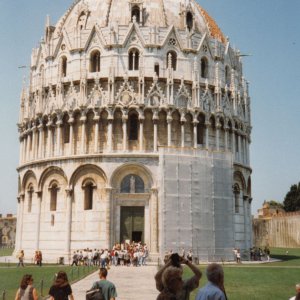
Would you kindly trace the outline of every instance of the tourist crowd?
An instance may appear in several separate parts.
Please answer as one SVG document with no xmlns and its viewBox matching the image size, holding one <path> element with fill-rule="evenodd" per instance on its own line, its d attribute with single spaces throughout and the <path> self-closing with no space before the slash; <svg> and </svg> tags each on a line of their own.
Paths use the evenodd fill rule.
<svg viewBox="0 0 300 300">
<path fill-rule="evenodd" d="M 112 265 L 117 266 L 145 266 L 148 258 L 149 252 L 148 248 L 146 244 L 132 242 L 130 243 L 115 244 L 112 249 L 86 249 L 74 251 L 72 259 L 72 265 L 77 265 L 99 266 L 103 269 Z"/>
</svg>

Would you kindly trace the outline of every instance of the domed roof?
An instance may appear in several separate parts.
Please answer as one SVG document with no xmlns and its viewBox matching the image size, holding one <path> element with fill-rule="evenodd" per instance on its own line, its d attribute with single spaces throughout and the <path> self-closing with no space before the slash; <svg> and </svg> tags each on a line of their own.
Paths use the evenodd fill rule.
<svg viewBox="0 0 300 300">
<path fill-rule="evenodd" d="M 83 17 L 81 21 L 85 23 L 85 28 L 88 29 L 97 24 L 101 27 L 105 27 L 113 25 L 128 25 L 131 20 L 131 8 L 136 6 L 142 9 L 143 13 L 143 26 L 148 27 L 168 27 L 173 25 L 180 30 L 185 30 L 184 18 L 181 17 L 188 11 L 192 13 L 195 23 L 195 29 L 202 33 L 206 33 L 224 43 L 226 39 L 214 20 L 208 14 L 195 0 L 108 0 L 76 0 L 66 13 L 59 21 L 56 27 L 56 32 L 59 33 L 63 28 L 67 31 L 72 31 L 78 24 L 81 14 Z"/>
</svg>

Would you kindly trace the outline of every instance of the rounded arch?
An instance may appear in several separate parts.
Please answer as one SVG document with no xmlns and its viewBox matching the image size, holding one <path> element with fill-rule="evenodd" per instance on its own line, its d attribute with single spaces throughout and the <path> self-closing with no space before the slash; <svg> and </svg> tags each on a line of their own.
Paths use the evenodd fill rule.
<svg viewBox="0 0 300 300">
<path fill-rule="evenodd" d="M 60 68 L 59 72 L 61 77 L 66 77 L 67 75 L 67 64 L 68 60 L 67 56 L 63 54 L 59 59 L 59 66 Z"/>
<path fill-rule="evenodd" d="M 138 176 L 143 180 L 144 184 L 145 192 L 147 192 L 147 190 L 151 189 L 154 184 L 153 177 L 152 173 L 151 172 L 148 168 L 141 164 L 139 164 L 125 163 L 114 171 L 111 176 L 110 181 L 110 186 L 117 189 L 120 189 L 121 183 L 124 178 L 128 175 L 133 174 Z"/>
<path fill-rule="evenodd" d="M 208 78 L 209 74 L 209 66 L 207 57 L 203 56 L 201 59 L 201 77 L 204 78 Z"/>
<path fill-rule="evenodd" d="M 80 177 L 84 176 L 88 177 L 86 179 L 91 177 L 90 174 L 93 173 L 103 178 L 104 182 L 107 183 L 107 177 L 104 171 L 99 167 L 95 165 L 91 164 L 87 164 L 80 166 L 75 170 L 71 176 L 69 183 L 69 185 L 72 189 L 75 187 L 76 183 Z"/>
<path fill-rule="evenodd" d="M 173 68 L 174 72 L 177 68 L 177 52 L 173 50 L 169 50 L 171 51 L 168 51 L 166 56 L 167 64 L 168 69 L 169 67 Z"/>
<path fill-rule="evenodd" d="M 30 183 L 34 186 L 37 186 L 37 178 L 35 174 L 32 170 L 28 170 L 24 175 L 22 180 L 21 189 L 22 192 L 25 192 L 26 188 L 26 185 L 27 187 Z"/>
<path fill-rule="evenodd" d="M 101 66 L 101 53 L 99 49 L 93 49 L 89 54 L 90 59 L 89 64 L 90 62 L 89 71 L 94 73 L 95 72 L 100 72 Z"/>
<path fill-rule="evenodd" d="M 139 65 L 140 51 L 137 47 L 133 47 L 128 50 L 128 70 L 139 70 Z"/>
<path fill-rule="evenodd" d="M 250 198 L 252 195 L 252 189 L 251 176 L 249 176 L 247 183 L 247 194 Z"/>
<path fill-rule="evenodd" d="M 41 191 L 47 179 L 50 176 L 54 174 L 60 175 L 65 181 L 66 185 L 68 182 L 68 181 L 67 177 L 62 169 L 58 167 L 52 166 L 48 168 L 44 170 L 44 171 L 41 175 L 38 184 L 39 191 L 40 189 Z M 53 181 L 54 180 L 50 181 L 53 182 Z"/>
<path fill-rule="evenodd" d="M 237 171 L 235 171 L 234 174 L 233 179 L 234 181 L 234 185 L 238 185 L 241 191 L 245 192 L 246 190 L 246 182 L 244 177 L 242 173 L 243 172 Z"/>
</svg>

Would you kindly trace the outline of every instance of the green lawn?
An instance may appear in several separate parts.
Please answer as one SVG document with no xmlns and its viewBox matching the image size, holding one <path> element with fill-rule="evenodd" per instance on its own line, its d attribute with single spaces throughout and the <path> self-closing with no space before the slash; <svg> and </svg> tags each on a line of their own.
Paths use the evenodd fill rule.
<svg viewBox="0 0 300 300">
<path fill-rule="evenodd" d="M 295 290 L 294 285 L 300 281 L 300 249 L 277 249 L 271 249 L 271 257 L 282 259 L 284 261 L 275 263 L 257 265 L 244 263 L 240 265 L 224 265 L 225 281 L 225 288 L 229 300 L 275 300 L 288 299 L 295 294 Z M 200 266 L 203 276 L 200 282 L 200 287 L 203 287 L 207 282 L 205 274 L 205 270 L 206 266 Z M 191 273 L 189 269 L 185 269 L 184 276 L 185 278 L 191 276 Z M 196 291 L 191 296 L 191 300 L 195 299 Z M 286 250 L 288 250 L 288 254 L 286 254 Z"/>
<path fill-rule="evenodd" d="M 0 248 L 0 256 L 11 256 L 13 252 L 14 249 L 12 248 Z"/>
<path fill-rule="evenodd" d="M 32 274 L 34 279 L 34 286 L 38 289 L 38 294 L 44 296 L 48 294 L 49 288 L 52 284 L 55 273 L 61 270 L 67 272 L 68 276 L 70 282 L 76 281 L 80 278 L 84 277 L 98 268 L 96 267 L 79 267 L 61 266 L 57 265 L 38 267 L 34 265 L 28 265 L 23 268 L 9 267 L 0 267 L 0 300 L 4 289 L 6 292 L 6 297 L 5 299 L 9 300 L 14 299 L 15 294 L 20 282 L 23 275 L 26 274 Z M 42 279 L 43 281 L 43 286 L 42 283 Z"/>
</svg>

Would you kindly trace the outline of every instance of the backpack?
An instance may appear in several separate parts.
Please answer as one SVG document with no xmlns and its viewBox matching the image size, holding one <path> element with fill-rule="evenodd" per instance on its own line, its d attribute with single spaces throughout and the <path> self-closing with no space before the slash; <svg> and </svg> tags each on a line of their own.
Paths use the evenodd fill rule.
<svg viewBox="0 0 300 300">
<path fill-rule="evenodd" d="M 104 296 L 102 292 L 101 288 L 95 288 L 97 289 L 92 289 L 87 291 L 86 294 L 86 300 L 105 300 Z"/>
</svg>

